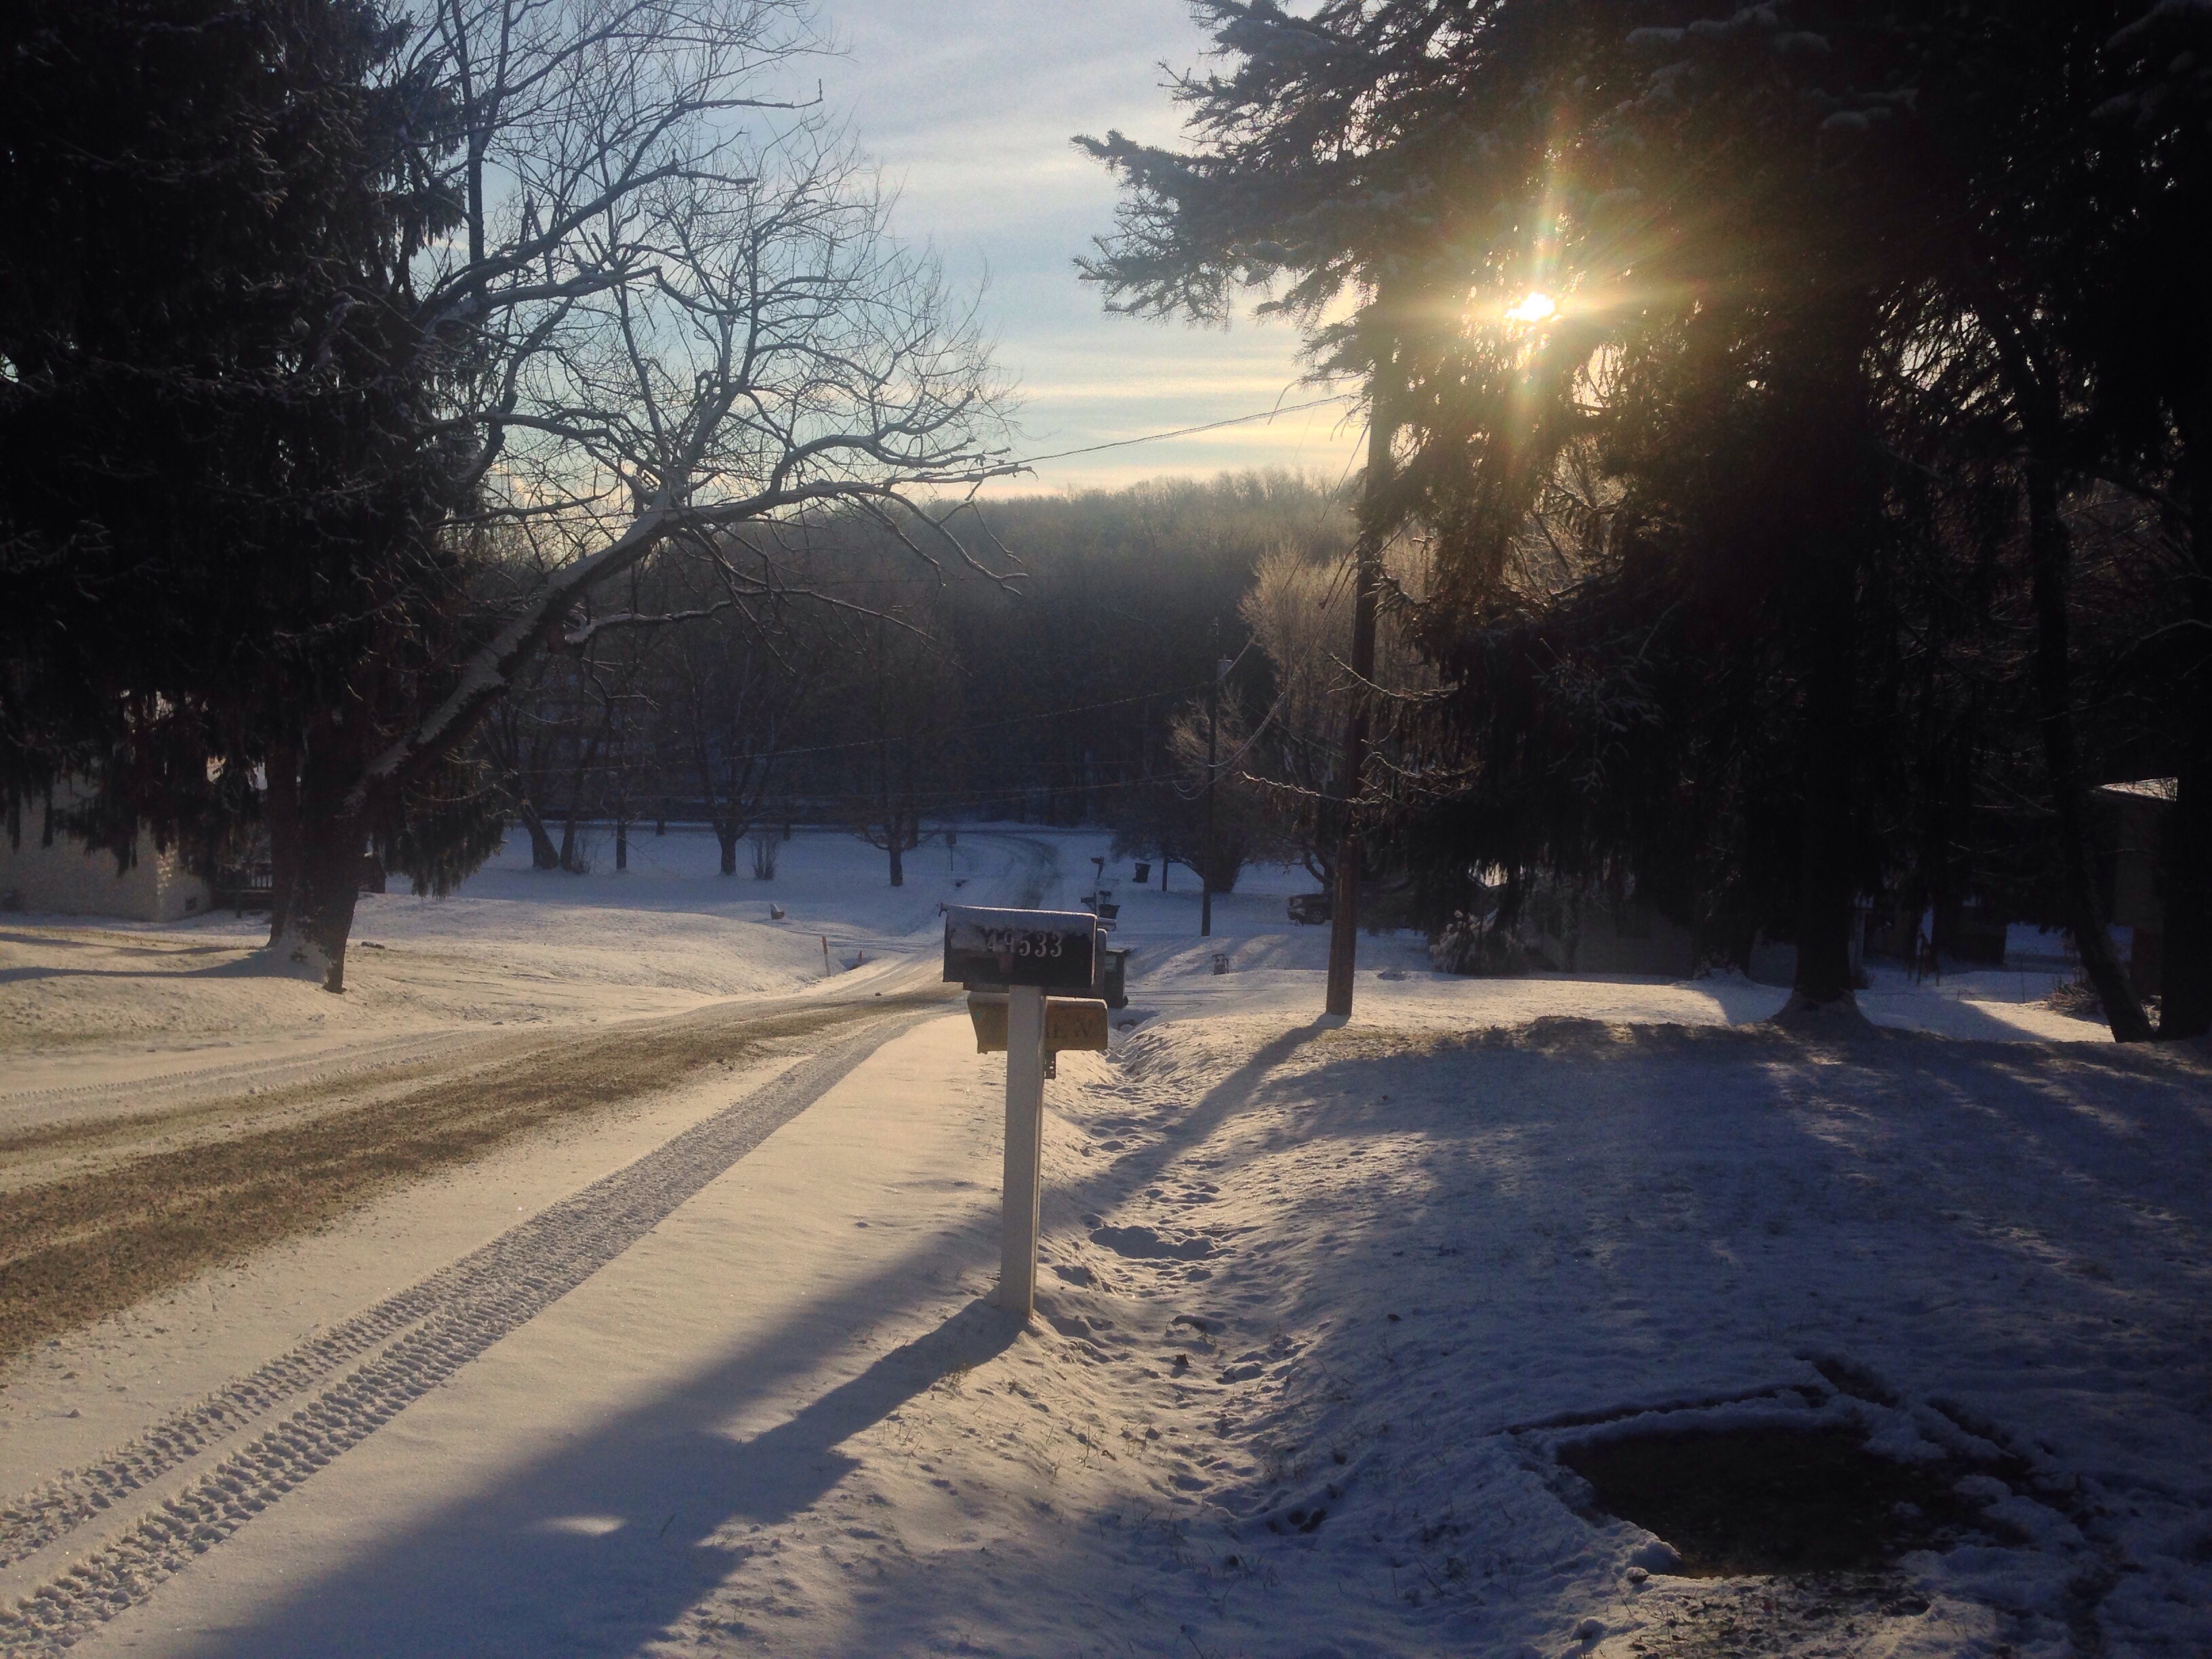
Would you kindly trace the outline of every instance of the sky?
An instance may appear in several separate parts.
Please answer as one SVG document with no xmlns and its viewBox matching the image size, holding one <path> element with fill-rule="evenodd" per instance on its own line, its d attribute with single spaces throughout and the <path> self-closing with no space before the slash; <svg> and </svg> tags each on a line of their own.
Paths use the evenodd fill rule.
<svg viewBox="0 0 2212 1659">
<path fill-rule="evenodd" d="M 1106 314 L 1098 291 L 1078 281 L 1073 260 L 1111 228 L 1118 188 L 1105 169 L 1072 146 L 1073 135 L 1117 129 L 1150 142 L 1173 142 L 1181 125 L 1162 66 L 1194 67 L 1209 46 L 1180 0 L 820 0 L 818 20 L 840 51 L 807 66 L 822 79 L 823 95 L 900 194 L 893 223 L 902 240 L 933 246 L 956 289 L 982 289 L 981 314 L 1000 368 L 1020 388 L 1020 453 L 1037 458 L 1310 401 L 1328 390 L 1303 384 L 1297 332 L 1287 324 L 1243 318 L 1225 331 Z M 1037 462 L 1032 474 L 999 487 L 1000 495 L 1123 485 L 1140 479 L 1273 465 L 1340 477 L 1359 446 L 1356 404 L 1335 404 L 1220 431 Z"/>
</svg>

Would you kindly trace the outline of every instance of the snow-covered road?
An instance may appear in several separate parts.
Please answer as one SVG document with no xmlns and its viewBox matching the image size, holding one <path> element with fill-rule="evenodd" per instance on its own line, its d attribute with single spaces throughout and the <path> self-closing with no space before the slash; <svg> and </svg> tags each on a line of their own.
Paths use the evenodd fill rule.
<svg viewBox="0 0 2212 1659">
<path fill-rule="evenodd" d="M 823 1097 L 890 1036 L 921 1017 L 908 1012 L 871 1024 L 694 1125 L 644 1158 L 552 1206 L 440 1273 L 359 1313 L 157 1424 L 89 1467 L 72 1471 L 11 1505 L 0 1519 L 0 1563 L 16 1578 L 47 1578 L 14 1614 L 0 1614 L 0 1635 L 15 1647 L 64 1646 L 149 1595 L 168 1577 L 395 1417 L 617 1260 L 776 1130 Z M 739 1255 L 745 1272 L 774 1278 L 785 1267 L 787 1253 L 771 1247 Z M 800 1224 L 786 1212 L 767 1218 L 770 1230 Z M 544 1419 L 533 1411 L 520 1425 L 535 1433 Z M 420 1495 L 418 1469 L 404 1483 Z"/>
</svg>

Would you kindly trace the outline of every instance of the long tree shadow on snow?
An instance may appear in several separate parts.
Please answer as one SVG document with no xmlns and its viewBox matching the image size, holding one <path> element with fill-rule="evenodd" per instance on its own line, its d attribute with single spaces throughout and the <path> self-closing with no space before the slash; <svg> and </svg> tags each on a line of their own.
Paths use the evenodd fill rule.
<svg viewBox="0 0 2212 1659">
<path fill-rule="evenodd" d="M 1252 1160 L 1322 1144 L 1341 1148 L 1326 1179 L 1273 1200 L 1270 1236 L 1333 1250 L 1345 1306 L 1297 1362 L 1310 1383 L 1414 1365 L 1499 1427 L 1559 1407 L 1601 1412 L 1627 1402 L 1771 1384 L 1804 1352 L 1868 1351 L 1908 1356 L 1920 1389 L 1972 1389 L 1971 1377 L 2013 1364 L 2024 1307 L 2081 1323 L 2080 1342 L 2124 1376 L 2186 1369 L 2190 1333 L 2144 1318 L 2146 1308 L 2187 1305 L 2186 1285 L 2212 1245 L 2201 1159 L 2212 1143 L 2212 1071 L 2201 1053 L 1968 1041 L 1873 1027 L 1833 1040 L 1776 1029 L 1613 1025 L 1550 1018 L 1469 1036 L 1368 1037 L 1355 1030 L 1279 1087 L 1249 1077 L 1234 1093 L 1281 1115 L 1265 1132 L 1208 1146 L 1218 1115 L 1194 1110 L 1145 1156 L 1146 1176 L 1202 1153 L 1206 1175 L 1224 1184 Z M 1236 1305 L 1237 1242 L 1177 1304 Z M 1472 1356 L 1443 1328 L 1469 1317 L 1504 1346 Z M 1561 1360 L 1526 1333 L 1571 1326 L 1583 1352 Z M 1706 1335 L 1733 1327 L 1740 1351 L 1723 1358 Z M 1124 1159 L 1091 1188 L 1126 1190 Z"/>
<path fill-rule="evenodd" d="M 1080 1206 L 1109 1208 L 1154 1181 L 1173 1163 L 1210 1138 L 1230 1117 L 1250 1102 L 1269 1077 L 1301 1048 L 1336 1028 L 1323 1016 L 1270 1040 L 1210 1089 L 1157 1140 L 1124 1152 L 1076 1188 L 1073 1195 Z"/>
<path fill-rule="evenodd" d="M 368 1557 L 322 1577 L 237 1626 L 204 1632 L 195 1650 L 230 1659 L 308 1654 L 427 1659 L 431 1656 L 617 1656 L 656 1638 L 744 1559 L 746 1547 L 716 1535 L 733 1525 L 776 1526 L 814 1504 L 854 1466 L 838 1448 L 953 1372 L 988 1361 L 1014 1342 L 1019 1327 L 995 1308 L 974 1301 L 931 1333 L 888 1352 L 773 1429 L 739 1441 L 720 1427 L 779 1380 L 817 1364 L 853 1325 L 881 1316 L 884 1294 L 915 1270 L 916 1251 L 829 1305 L 809 1307 L 806 1334 L 778 1331 L 516 1471 L 509 1479 L 431 1514 Z M 981 1238 L 955 1236 L 927 1248 L 970 1249 Z M 283 1526 L 281 1506 L 257 1525 Z"/>
<path fill-rule="evenodd" d="M 1519 1429 L 1830 1382 L 1811 1360 L 1856 1362 L 1911 1400 L 1989 1403 L 1995 1435 L 2063 1420 L 2092 1451 L 2154 1435 L 2170 1465 L 2195 1466 L 2203 1275 L 2212 1224 L 2201 1171 L 2212 1145 L 2212 1066 L 2203 1052 L 1972 1041 L 1876 1028 L 1818 1038 L 1785 1029 L 1631 1025 L 1554 1018 L 1472 1035 L 1345 1032 L 1308 1049 L 1319 1028 L 1285 1033 L 1156 1129 L 1161 1137 L 1081 1182 L 1057 1206 L 1055 1243 L 1084 1255 L 1073 1212 L 1144 1197 L 1125 1217 L 1194 1227 L 1217 1213 L 1203 1201 L 1176 1213 L 1185 1174 L 1267 1208 L 1262 1229 L 1228 1225 L 1200 1282 L 1172 1261 L 1117 1267 L 1120 1291 L 1058 1291 L 1072 1309 L 1105 1311 L 1126 1331 L 1133 1304 L 1154 1317 L 1140 1340 L 1188 1351 L 1192 1419 L 1245 1449 L 1260 1471 L 1218 1487 L 1191 1557 L 1156 1564 L 1199 1576 L 1221 1622 L 1183 1638 L 1207 1650 L 1249 1650 L 1282 1614 L 1234 1601 L 1248 1584 L 1336 1583 L 1327 1544 L 1371 1536 L 1389 1557 L 1480 1593 L 1407 1610 L 1406 1650 L 1488 1650 L 1438 1633 L 1448 1613 L 1562 1597 L 1550 1619 L 1564 1631 L 1592 1609 L 1571 1594 L 1583 1538 L 1540 1517 L 1519 1528 Z M 915 1650 L 914 1608 L 931 1607 L 927 1562 L 898 1565 L 843 1636 L 847 1652 Z M 1077 1553 L 1031 1568 L 1037 1579 L 1130 1617 L 1097 1563 Z M 1241 1349 L 1280 1334 L 1264 1380 L 1214 1374 Z M 1181 1310 L 1210 1316 L 1213 1342 L 1159 1324 Z M 1166 1651 L 1179 1640 L 1167 1626 L 1129 1633 Z M 1212 1578 L 1205 1558 L 1239 1564 Z M 1261 1250 L 1292 1255 L 1279 1273 Z"/>
</svg>

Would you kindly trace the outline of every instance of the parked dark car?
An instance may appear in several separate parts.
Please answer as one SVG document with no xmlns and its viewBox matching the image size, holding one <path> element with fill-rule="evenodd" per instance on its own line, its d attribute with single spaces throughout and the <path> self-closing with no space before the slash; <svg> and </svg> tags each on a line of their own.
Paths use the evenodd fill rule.
<svg viewBox="0 0 2212 1659">
<path fill-rule="evenodd" d="M 1302 925 L 1328 922 L 1331 917 L 1331 896 L 1326 892 L 1292 895 L 1288 901 L 1288 916 L 1291 921 Z"/>
</svg>

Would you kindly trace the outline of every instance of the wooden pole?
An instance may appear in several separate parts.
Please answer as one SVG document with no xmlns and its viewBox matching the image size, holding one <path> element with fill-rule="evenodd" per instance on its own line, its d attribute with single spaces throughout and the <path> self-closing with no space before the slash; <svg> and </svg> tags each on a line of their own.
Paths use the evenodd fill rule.
<svg viewBox="0 0 2212 1659">
<path fill-rule="evenodd" d="M 1352 1012 L 1357 952 L 1358 904 L 1361 871 L 1359 823 L 1369 737 L 1370 714 L 1365 688 L 1374 676 L 1376 623 L 1381 544 L 1379 497 L 1390 470 L 1393 426 L 1386 416 L 1380 388 L 1384 368 L 1379 359 L 1370 386 L 1370 431 L 1364 490 L 1366 506 L 1355 548 L 1355 598 L 1351 668 L 1356 682 L 1349 690 L 1340 781 L 1343 795 L 1343 817 L 1332 902 L 1326 1013 L 1347 1019 Z"/>
<path fill-rule="evenodd" d="M 1209 691 L 1205 824 L 1204 866 L 1201 870 L 1201 938 L 1210 938 L 1212 905 L 1212 874 L 1215 860 L 1215 805 L 1218 719 L 1221 677 L 1218 660 L 1218 624 L 1217 620 L 1209 636 L 1212 677 Z"/>
</svg>

